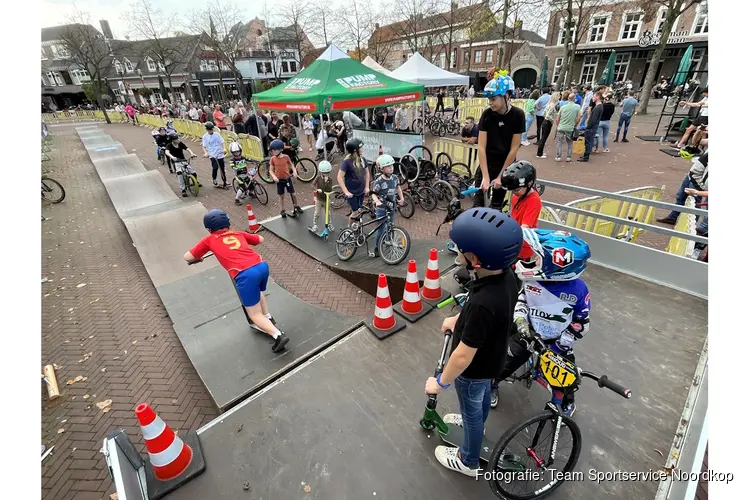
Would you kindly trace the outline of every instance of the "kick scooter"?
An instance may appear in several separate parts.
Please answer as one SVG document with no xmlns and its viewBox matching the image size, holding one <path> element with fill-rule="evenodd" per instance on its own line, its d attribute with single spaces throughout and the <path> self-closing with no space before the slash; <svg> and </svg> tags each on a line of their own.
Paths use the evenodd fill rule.
<svg viewBox="0 0 750 500">
<path fill-rule="evenodd" d="M 325 222 L 323 230 L 319 234 L 312 230 L 312 226 L 308 226 L 308 230 L 320 238 L 328 241 L 329 234 L 334 231 L 334 226 L 330 222 L 330 197 L 334 192 L 325 192 L 326 199 Z M 316 192 L 320 193 L 324 192 L 319 188 Z M 320 202 L 317 199 L 316 202 Z"/>
<path fill-rule="evenodd" d="M 463 443 L 464 431 L 462 427 L 452 424 L 446 424 L 436 410 L 437 402 L 437 395 L 431 394 L 428 398 L 420 425 L 424 430 L 433 430 L 437 429 L 438 434 L 445 443 L 455 447 L 461 447 Z M 442 353 L 437 365 L 434 376 L 437 377 L 443 370 L 447 361 L 453 332 L 447 329 L 444 335 L 444 339 Z M 485 462 L 489 462 L 494 446 L 494 444 L 484 436 L 480 453 L 480 459 Z M 440 305 L 444 304 L 452 299 L 448 299 Z"/>
</svg>

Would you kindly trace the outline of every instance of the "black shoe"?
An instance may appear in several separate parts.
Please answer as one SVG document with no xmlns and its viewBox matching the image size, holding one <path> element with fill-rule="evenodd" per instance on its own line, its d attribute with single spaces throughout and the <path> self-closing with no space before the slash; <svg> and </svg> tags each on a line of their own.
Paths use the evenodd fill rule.
<svg viewBox="0 0 750 500">
<path fill-rule="evenodd" d="M 625 138 L 623 138 L 622 142 L 625 143 L 629 143 L 630 141 Z"/>
<path fill-rule="evenodd" d="M 619 141 L 618 137 L 617 139 L 616 137 L 613 142 L 616 143 L 620 142 Z"/>
<path fill-rule="evenodd" d="M 240 205 L 242 204 L 239 200 L 235 200 L 235 205 L 239 206 Z"/>
<path fill-rule="evenodd" d="M 491 387 L 491 408 L 495 408 L 498 406 L 499 398 L 498 389 L 497 387 L 493 387 L 492 389 Z"/>
<path fill-rule="evenodd" d="M 287 216 L 286 212 L 283 209 L 281 212 L 281 216 L 282 218 L 286 218 Z"/>
<path fill-rule="evenodd" d="M 272 352 L 277 353 L 284 349 L 285 345 L 289 342 L 289 338 L 282 332 L 273 342 L 272 347 Z"/>
<path fill-rule="evenodd" d="M 211 181 L 213 182 L 213 186 L 218 188 L 219 186 L 216 180 Z"/>
<path fill-rule="evenodd" d="M 188 195 L 186 191 L 187 190 L 182 190 L 182 197 L 187 197 Z"/>
<path fill-rule="evenodd" d="M 588 162 L 590 158 L 582 157 L 578 159 L 577 162 Z"/>
<path fill-rule="evenodd" d="M 230 186 L 226 183 L 224 183 L 222 187 L 224 189 L 228 189 L 229 187 Z"/>
<path fill-rule="evenodd" d="M 666 218 L 661 218 L 656 220 L 656 222 L 664 224 L 672 225 L 676 225 L 677 220 L 676 219 L 672 219 L 665 217 Z"/>
<path fill-rule="evenodd" d="M 294 208 L 294 212 L 298 214 L 302 214 L 303 212 L 303 211 L 299 206 L 295 206 Z"/>
</svg>

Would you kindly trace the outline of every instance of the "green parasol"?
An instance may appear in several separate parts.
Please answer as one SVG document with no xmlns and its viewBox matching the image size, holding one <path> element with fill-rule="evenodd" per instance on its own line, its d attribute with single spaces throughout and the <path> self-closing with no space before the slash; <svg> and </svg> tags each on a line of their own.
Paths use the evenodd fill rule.
<svg viewBox="0 0 750 500">
<path fill-rule="evenodd" d="M 693 50 L 693 46 L 691 45 L 687 47 L 687 48 L 680 62 L 675 76 L 672 81 L 675 86 L 679 86 L 684 84 L 687 80 L 691 65 L 692 56 Z"/>
<path fill-rule="evenodd" d="M 293 78 L 282 84 L 253 96 L 253 106 L 263 109 L 294 112 L 308 112 L 321 113 L 392 105 L 409 102 L 424 100 L 424 86 L 398 80 L 374 71 L 361 63 L 351 58 L 332 44 L 320 57 Z"/>
<path fill-rule="evenodd" d="M 542 68 L 540 74 L 540 87 L 543 88 L 547 86 L 548 82 L 548 56 L 545 56 L 543 61 Z"/>
<path fill-rule="evenodd" d="M 616 51 L 612 50 L 604 70 L 603 71 L 598 83 L 601 85 L 612 85 L 614 82 L 614 73 L 616 58 Z"/>
</svg>

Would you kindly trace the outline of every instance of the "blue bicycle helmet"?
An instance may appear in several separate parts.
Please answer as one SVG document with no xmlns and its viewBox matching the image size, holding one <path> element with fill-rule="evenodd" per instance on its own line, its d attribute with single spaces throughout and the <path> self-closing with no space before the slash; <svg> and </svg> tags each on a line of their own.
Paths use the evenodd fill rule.
<svg viewBox="0 0 750 500">
<path fill-rule="evenodd" d="M 484 88 L 484 93 L 486 97 L 491 98 L 498 96 L 506 96 L 510 92 L 512 93 L 515 89 L 514 81 L 509 75 L 500 75 L 489 81 Z"/>
<path fill-rule="evenodd" d="M 529 262 L 519 261 L 516 266 L 516 272 L 520 279 L 525 280 L 548 281 L 568 281 L 576 279 L 583 273 L 587 266 L 587 262 L 591 255 L 589 247 L 582 239 L 568 232 L 542 229 L 533 229 L 523 228 L 523 234 L 524 240 L 534 252 L 535 258 Z"/>
<path fill-rule="evenodd" d="M 269 147 L 270 150 L 282 150 L 284 149 L 284 145 L 283 141 L 279 139 L 274 139 L 271 143 Z"/>
<path fill-rule="evenodd" d="M 210 233 L 220 229 L 225 229 L 230 227 L 230 220 L 228 215 L 225 211 L 218 209 L 210 209 L 204 216 L 203 220 L 204 226 Z"/>
<path fill-rule="evenodd" d="M 450 238 L 461 253 L 469 252 L 477 256 L 480 262 L 480 267 L 492 271 L 501 270 L 509 267 L 517 258 L 522 248 L 523 238 L 521 227 L 514 219 L 498 210 L 490 208 L 472 208 L 460 214 L 453 223 L 450 232 Z"/>
</svg>

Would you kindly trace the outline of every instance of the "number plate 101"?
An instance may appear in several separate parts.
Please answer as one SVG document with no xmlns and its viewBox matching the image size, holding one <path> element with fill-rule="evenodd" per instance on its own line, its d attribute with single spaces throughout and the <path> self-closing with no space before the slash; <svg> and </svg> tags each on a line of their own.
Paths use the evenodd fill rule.
<svg viewBox="0 0 750 500">
<path fill-rule="evenodd" d="M 571 386 L 577 381 L 577 373 L 575 367 L 560 356 L 550 350 L 546 350 L 540 357 L 540 368 L 545 379 L 551 387 L 564 388 Z"/>
</svg>

